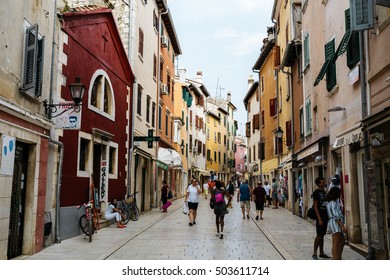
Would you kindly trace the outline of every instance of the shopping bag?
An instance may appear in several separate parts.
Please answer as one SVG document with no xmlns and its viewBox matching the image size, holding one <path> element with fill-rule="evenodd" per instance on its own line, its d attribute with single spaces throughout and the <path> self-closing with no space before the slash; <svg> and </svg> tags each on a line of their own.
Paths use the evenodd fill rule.
<svg viewBox="0 0 390 280">
<path fill-rule="evenodd" d="M 167 203 L 162 206 L 162 210 L 164 210 L 164 211 L 168 209 L 169 205 L 170 207 L 172 203 L 169 201 Z"/>
<path fill-rule="evenodd" d="M 188 202 L 184 201 L 183 206 L 183 214 L 186 214 L 186 216 L 189 212 Z"/>
</svg>

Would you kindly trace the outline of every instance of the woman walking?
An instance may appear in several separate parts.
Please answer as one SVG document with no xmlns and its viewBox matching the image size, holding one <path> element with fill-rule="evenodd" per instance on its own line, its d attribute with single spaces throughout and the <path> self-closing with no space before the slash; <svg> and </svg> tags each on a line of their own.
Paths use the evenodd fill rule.
<svg viewBox="0 0 390 280">
<path fill-rule="evenodd" d="M 328 221 L 328 231 L 330 231 L 332 235 L 332 260 L 341 260 L 343 248 L 345 244 L 345 239 L 344 234 L 347 230 L 344 224 L 344 219 L 343 215 L 339 201 L 340 195 L 340 188 L 334 187 L 328 192 L 327 197 L 328 202 L 327 205 L 327 211 L 329 220 Z"/>
<path fill-rule="evenodd" d="M 216 181 L 216 185 L 212 191 L 212 200 L 213 198 L 215 202 L 214 209 L 214 213 L 216 217 L 216 225 L 217 231 L 216 235 L 221 239 L 223 239 L 224 221 L 224 217 L 226 213 L 227 209 L 227 206 L 224 198 L 226 193 L 225 189 L 220 181 Z"/>
<path fill-rule="evenodd" d="M 167 210 L 163 208 L 164 204 L 165 206 L 168 200 L 168 186 L 166 180 L 164 180 L 162 181 L 161 196 L 162 205 L 161 210 L 163 212 L 167 212 Z"/>
</svg>

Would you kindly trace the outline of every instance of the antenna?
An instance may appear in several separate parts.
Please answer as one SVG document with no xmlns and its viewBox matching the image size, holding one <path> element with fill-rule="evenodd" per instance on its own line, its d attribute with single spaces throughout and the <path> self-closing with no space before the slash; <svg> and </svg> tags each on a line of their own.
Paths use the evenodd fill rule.
<svg viewBox="0 0 390 280">
<path fill-rule="evenodd" d="M 215 99 L 222 99 L 222 90 L 225 90 L 225 88 L 222 88 L 220 84 L 219 86 L 219 77 L 217 80 L 217 85 L 216 90 Z"/>
</svg>

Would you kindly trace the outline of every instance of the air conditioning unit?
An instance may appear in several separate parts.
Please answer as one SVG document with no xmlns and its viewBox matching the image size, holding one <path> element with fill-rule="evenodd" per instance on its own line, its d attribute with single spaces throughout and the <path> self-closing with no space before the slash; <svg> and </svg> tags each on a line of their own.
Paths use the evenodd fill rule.
<svg viewBox="0 0 390 280">
<path fill-rule="evenodd" d="M 163 35 L 161 37 L 161 45 L 163 48 L 168 47 L 168 40 L 167 36 Z"/>
<path fill-rule="evenodd" d="M 160 87 L 160 93 L 163 94 L 168 94 L 168 86 L 167 85 L 162 83 Z"/>
</svg>

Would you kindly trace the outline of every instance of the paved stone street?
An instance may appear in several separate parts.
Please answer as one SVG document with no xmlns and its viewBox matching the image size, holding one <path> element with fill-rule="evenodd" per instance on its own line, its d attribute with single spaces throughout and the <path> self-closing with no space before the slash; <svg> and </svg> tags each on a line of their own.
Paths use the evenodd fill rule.
<svg viewBox="0 0 390 280">
<path fill-rule="evenodd" d="M 190 227 L 188 217 L 182 213 L 183 199 L 175 200 L 167 213 L 162 213 L 156 209 L 142 214 L 138 221 L 130 221 L 125 229 L 119 229 L 114 225 L 101 229 L 94 235 L 91 243 L 82 235 L 66 240 L 47 248 L 32 256 L 24 257 L 29 260 L 162 260 L 190 260 L 194 259 L 209 260 L 284 260 L 310 260 L 312 253 L 313 244 L 315 233 L 315 226 L 308 221 L 300 218 L 283 208 L 276 209 L 266 208 L 264 212 L 264 220 L 255 221 L 254 205 L 252 202 L 251 216 L 249 220 L 243 220 L 239 205 L 234 203 L 230 213 L 225 216 L 224 240 L 218 239 L 215 235 L 215 217 L 206 200 L 203 197 L 199 204 L 198 215 L 195 226 Z M 343 259 L 350 260 L 363 260 L 364 257 L 346 245 L 343 254 Z M 325 239 L 325 253 L 331 256 L 331 236 L 327 235 Z"/>
</svg>

